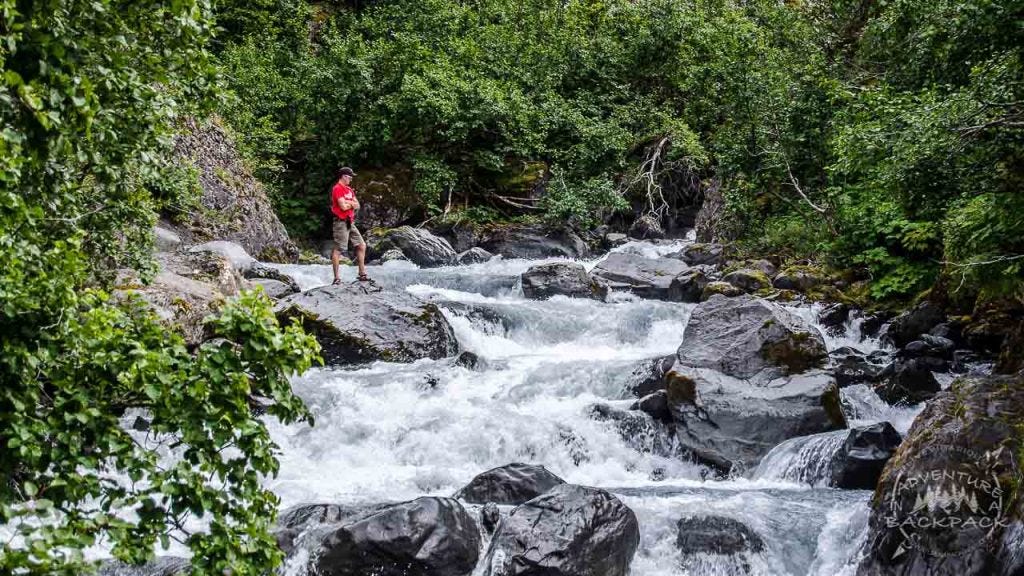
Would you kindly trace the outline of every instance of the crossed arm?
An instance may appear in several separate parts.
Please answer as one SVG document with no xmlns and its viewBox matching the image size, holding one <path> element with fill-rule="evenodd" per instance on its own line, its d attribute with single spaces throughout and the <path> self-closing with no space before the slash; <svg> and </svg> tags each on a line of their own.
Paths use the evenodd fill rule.
<svg viewBox="0 0 1024 576">
<path fill-rule="evenodd" d="M 357 199 L 354 198 L 350 200 L 347 200 L 343 198 L 339 198 L 338 203 L 339 207 L 343 210 L 347 210 L 351 209 L 358 210 L 360 209 L 360 205 Z"/>
</svg>

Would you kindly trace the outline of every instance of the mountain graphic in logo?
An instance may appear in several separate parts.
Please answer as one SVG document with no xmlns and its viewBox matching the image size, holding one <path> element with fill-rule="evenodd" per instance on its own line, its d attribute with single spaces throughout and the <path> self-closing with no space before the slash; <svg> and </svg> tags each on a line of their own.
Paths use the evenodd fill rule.
<svg viewBox="0 0 1024 576">
<path fill-rule="evenodd" d="M 913 507 L 909 514 L 917 513 L 922 510 L 926 510 L 930 513 L 941 511 L 948 515 L 963 511 L 965 507 L 972 514 L 978 514 L 980 509 L 975 492 L 968 488 L 955 485 L 948 487 L 944 484 L 937 486 L 928 486 L 923 493 L 918 493 Z"/>
</svg>

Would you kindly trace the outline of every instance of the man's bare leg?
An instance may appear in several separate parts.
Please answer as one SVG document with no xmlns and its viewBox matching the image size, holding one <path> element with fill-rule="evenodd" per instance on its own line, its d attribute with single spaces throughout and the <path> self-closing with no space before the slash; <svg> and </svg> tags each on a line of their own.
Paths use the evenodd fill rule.
<svg viewBox="0 0 1024 576">
<path fill-rule="evenodd" d="M 336 282 L 340 281 L 339 269 L 340 263 L 340 251 L 336 248 L 332 248 L 331 259 L 334 278 Z"/>
<path fill-rule="evenodd" d="M 366 275 L 365 260 L 365 256 L 366 248 L 365 244 L 359 244 L 355 249 L 359 276 L 362 277 Z"/>
</svg>

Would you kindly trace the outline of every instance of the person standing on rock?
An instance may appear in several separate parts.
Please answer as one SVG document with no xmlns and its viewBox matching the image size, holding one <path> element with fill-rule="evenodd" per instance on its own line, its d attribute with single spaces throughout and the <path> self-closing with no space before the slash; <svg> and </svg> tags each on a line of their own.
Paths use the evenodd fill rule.
<svg viewBox="0 0 1024 576">
<path fill-rule="evenodd" d="M 331 208 L 333 216 L 332 232 L 334 245 L 331 256 L 334 278 L 333 285 L 341 284 L 339 273 L 340 257 L 341 251 L 347 250 L 349 243 L 354 247 L 358 269 L 357 280 L 365 282 L 370 280 L 366 273 L 365 264 L 365 257 L 366 245 L 359 231 L 354 224 L 354 216 L 360 205 L 350 184 L 355 174 L 351 168 L 343 167 L 338 171 L 337 180 L 331 191 Z"/>
</svg>

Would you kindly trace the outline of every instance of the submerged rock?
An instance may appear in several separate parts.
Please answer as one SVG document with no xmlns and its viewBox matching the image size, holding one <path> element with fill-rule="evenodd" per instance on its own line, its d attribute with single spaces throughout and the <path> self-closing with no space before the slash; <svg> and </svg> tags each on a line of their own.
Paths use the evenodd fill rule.
<svg viewBox="0 0 1024 576">
<path fill-rule="evenodd" d="M 406 362 L 422 358 L 438 359 L 452 355 L 457 351 L 458 345 L 451 327 L 435 304 L 423 302 L 404 291 L 367 291 L 362 285 L 345 284 L 337 286 L 326 286 L 286 297 L 276 307 L 278 317 L 283 321 L 299 318 L 305 329 L 316 336 L 321 345 L 323 357 L 328 365 L 363 363 L 378 360 Z"/>
<path fill-rule="evenodd" d="M 600 288 L 603 298 L 610 290 L 629 292 L 641 297 L 664 300 L 669 300 L 669 288 L 674 278 L 689 267 L 679 260 L 664 258 L 651 259 L 625 253 L 611 253 L 591 270 L 591 276 Z"/>
<path fill-rule="evenodd" d="M 640 535 L 636 515 L 617 498 L 605 490 L 562 483 L 543 495 L 517 507 L 501 521 L 493 537 L 484 561 L 483 576 L 628 576 L 631 561 L 639 544 Z"/>
<path fill-rule="evenodd" d="M 388 231 L 374 247 L 374 253 L 382 254 L 395 248 L 411 261 L 422 267 L 435 267 L 453 264 L 456 259 L 456 253 L 447 240 L 434 235 L 427 230 L 408 226 L 403 226 Z"/>
<path fill-rule="evenodd" d="M 872 425 L 851 429 L 843 444 L 832 458 L 830 486 L 847 489 L 859 489 L 870 490 L 874 489 L 885 465 L 900 445 L 902 437 L 889 422 L 881 422 Z"/>
<path fill-rule="evenodd" d="M 832 334 L 837 335 L 842 333 L 846 322 L 849 318 L 852 309 L 846 304 L 840 303 L 835 303 L 824 307 L 818 315 L 819 322 Z"/>
<path fill-rule="evenodd" d="M 596 289 L 582 264 L 571 262 L 559 262 L 532 266 L 521 275 L 523 293 L 526 298 L 538 300 L 547 299 L 556 295 L 562 295 L 575 298 L 597 298 Z"/>
<path fill-rule="evenodd" d="M 719 554 L 732 555 L 747 552 L 761 553 L 765 546 L 762 538 L 745 524 L 736 519 L 720 516 L 685 517 L 678 521 L 676 546 L 683 555 L 696 554 Z"/>
<path fill-rule="evenodd" d="M 760 375 L 772 377 L 797 373 L 824 365 L 827 353 L 823 338 L 815 329 L 797 316 L 774 304 L 750 297 L 725 298 L 717 296 L 698 305 L 691 315 L 677 353 L 678 365 L 696 368 L 710 368 L 730 376 L 747 379 Z"/>
<path fill-rule="evenodd" d="M 471 573 L 479 558 L 480 534 L 475 521 L 456 499 L 436 497 L 422 497 L 412 501 L 386 506 L 358 519 L 349 519 L 320 532 L 319 551 L 311 557 L 310 566 L 313 573 L 323 576 L 363 576 L 369 574 L 380 576 L 463 576 Z"/>
<path fill-rule="evenodd" d="M 885 468 L 872 500 L 865 555 L 856 572 L 860 576 L 902 575 L 969 576 L 1021 574 L 1019 522 L 1023 496 L 1016 488 L 1022 475 L 1017 458 L 1021 451 L 1020 414 L 1024 414 L 1024 375 L 1020 375 L 961 378 L 931 400 L 915 420 L 907 436 Z"/>
<path fill-rule="evenodd" d="M 564 484 L 563 480 L 542 466 L 519 463 L 511 463 L 479 474 L 453 496 L 470 503 L 482 504 L 490 502 L 506 505 L 518 505 L 543 494 L 557 485 Z"/>
</svg>

